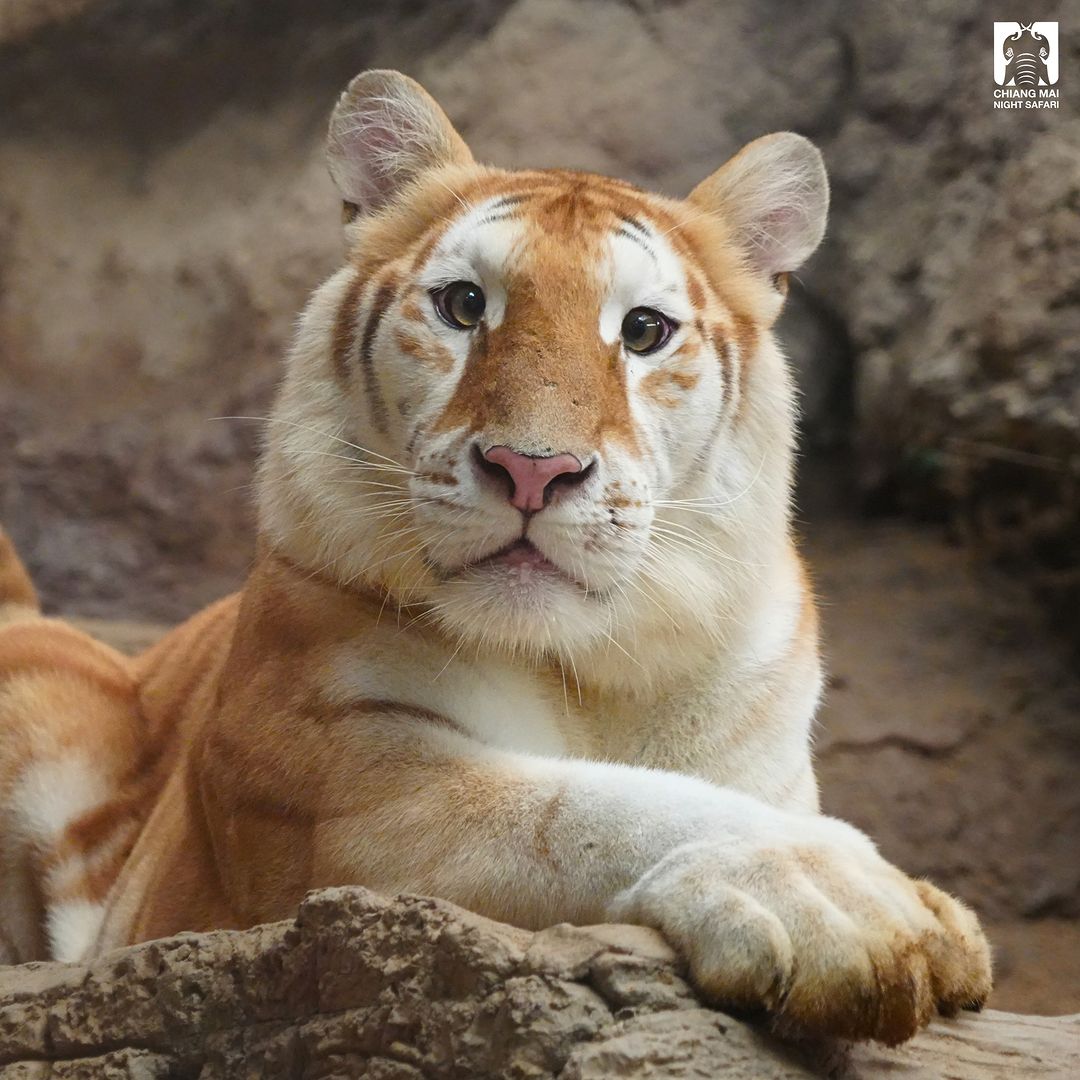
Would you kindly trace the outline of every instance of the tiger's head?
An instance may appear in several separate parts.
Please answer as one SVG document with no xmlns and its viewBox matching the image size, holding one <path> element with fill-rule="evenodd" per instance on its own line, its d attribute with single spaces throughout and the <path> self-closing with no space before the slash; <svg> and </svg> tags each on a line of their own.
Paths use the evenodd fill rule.
<svg viewBox="0 0 1080 1080">
<path fill-rule="evenodd" d="M 397 72 L 371 71 L 354 78 L 335 108 L 329 127 L 328 163 L 345 205 L 347 263 L 316 291 L 303 314 L 269 432 L 259 480 L 261 524 L 269 542 L 312 571 L 386 592 L 389 602 L 424 614 L 444 632 L 471 645 L 577 662 L 625 653 L 637 664 L 668 663 L 701 640 L 723 638 L 739 626 L 749 590 L 778 587 L 769 575 L 789 557 L 789 506 L 795 415 L 791 379 L 771 334 L 791 272 L 811 254 L 823 235 L 828 196 L 821 154 L 801 136 L 782 132 L 751 143 L 680 202 L 606 177 L 561 170 L 507 171 L 478 164 L 439 106 L 419 85 Z"/>
</svg>

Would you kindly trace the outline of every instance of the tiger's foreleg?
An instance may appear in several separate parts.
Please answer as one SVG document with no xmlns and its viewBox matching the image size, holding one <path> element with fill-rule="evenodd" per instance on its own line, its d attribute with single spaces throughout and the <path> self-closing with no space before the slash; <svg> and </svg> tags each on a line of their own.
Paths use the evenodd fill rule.
<svg viewBox="0 0 1080 1080">
<path fill-rule="evenodd" d="M 547 758 L 493 749 L 450 724 L 438 724 L 388 710 L 383 714 L 287 723 L 262 731 L 257 759 L 242 762 L 208 747 L 201 783 L 210 792 L 222 879 L 231 883 L 238 909 L 259 910 L 260 901 L 243 890 L 275 890 L 283 876 L 272 869 L 310 858 L 309 887 L 354 882 L 385 891 L 410 891 L 440 896 L 495 918 L 529 927 L 616 919 L 655 926 L 683 953 L 697 986 L 720 1003 L 769 1009 L 786 1029 L 819 1035 L 901 1041 L 927 1022 L 935 1010 L 979 1004 L 989 991 L 989 952 L 973 914 L 937 889 L 910 879 L 883 859 L 866 836 L 836 819 L 775 809 L 741 793 L 677 773 L 579 760 Z M 306 821 L 310 851 L 301 857 L 297 832 L 281 832 L 283 800 L 294 822 Z M 304 759 L 307 785 L 286 782 L 289 760 Z"/>
</svg>

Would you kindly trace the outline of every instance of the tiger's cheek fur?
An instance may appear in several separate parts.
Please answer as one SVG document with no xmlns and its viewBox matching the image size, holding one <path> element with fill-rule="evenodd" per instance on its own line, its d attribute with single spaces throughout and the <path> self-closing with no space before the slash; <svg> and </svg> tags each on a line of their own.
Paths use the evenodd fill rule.
<svg viewBox="0 0 1080 1080">
<path fill-rule="evenodd" d="M 688 241 L 670 204 L 614 182 L 575 174 L 473 172 L 455 179 L 461 204 L 419 191 L 438 211 L 424 226 L 407 219 L 417 205 L 402 205 L 359 231 L 350 264 L 317 292 L 304 315 L 263 468 L 263 518 L 271 541 L 341 580 L 384 589 L 397 605 L 423 603 L 454 637 L 499 640 L 511 649 L 571 656 L 602 645 L 622 630 L 666 633 L 675 649 L 687 624 L 714 636 L 718 610 L 738 601 L 730 581 L 716 570 L 717 557 L 742 562 L 742 550 L 719 554 L 727 539 L 702 541 L 705 514 L 738 502 L 766 466 L 768 488 L 787 490 L 790 395 L 782 365 L 750 354 L 770 319 L 760 292 L 747 291 L 737 261 L 703 263 L 696 253 L 712 241 Z M 476 457 L 497 444 L 531 455 L 571 454 L 589 468 L 587 482 L 525 523 Z M 468 569 L 521 538 L 525 529 L 529 540 L 571 576 L 508 600 L 497 579 Z M 621 321 L 634 306 L 656 307 L 678 324 L 671 341 L 654 355 L 634 355 L 621 343 Z M 472 331 L 452 328 L 435 312 L 432 293 L 455 280 L 475 283 L 488 299 L 482 323 Z M 747 403 L 750 361 L 772 369 L 776 415 L 763 421 Z M 751 498 L 746 509 L 782 536 L 782 516 L 764 520 Z M 743 521 L 731 517 L 732 543 L 745 542 Z"/>
</svg>

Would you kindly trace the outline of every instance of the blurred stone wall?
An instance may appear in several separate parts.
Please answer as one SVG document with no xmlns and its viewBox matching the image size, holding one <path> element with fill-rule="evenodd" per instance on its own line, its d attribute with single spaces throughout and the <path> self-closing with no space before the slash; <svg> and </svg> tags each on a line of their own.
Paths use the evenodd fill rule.
<svg viewBox="0 0 1080 1080">
<path fill-rule="evenodd" d="M 674 194 L 683 193 L 747 140 L 774 129 L 798 129 L 823 146 L 835 188 L 830 237 L 802 278 L 782 328 L 803 382 L 809 446 L 852 448 L 862 490 L 882 503 L 950 516 L 964 532 L 1021 561 L 1067 618 L 1079 611 L 1077 481 L 1080 470 L 1080 85 L 1075 85 L 1080 34 L 1062 18 L 1062 107 L 1058 112 L 992 110 L 992 19 L 1016 17 L 1013 8 L 975 1 L 786 3 L 776 0 L 391 0 L 380 4 L 341 0 L 0 0 L 0 515 L 24 551 L 53 609 L 175 619 L 237 583 L 252 550 L 247 486 L 259 425 L 211 418 L 265 413 L 297 308 L 340 256 L 337 203 L 321 160 L 325 115 L 348 77 L 367 66 L 396 66 L 421 80 L 443 104 L 480 157 L 504 165 L 560 165 L 610 172 Z M 1067 5 L 1047 0 L 1038 17 L 1061 19 Z"/>
</svg>

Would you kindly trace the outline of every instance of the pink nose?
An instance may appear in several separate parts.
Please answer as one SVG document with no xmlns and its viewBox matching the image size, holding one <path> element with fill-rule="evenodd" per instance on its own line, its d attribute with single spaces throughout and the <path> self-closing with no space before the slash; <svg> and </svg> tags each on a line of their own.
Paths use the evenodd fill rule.
<svg viewBox="0 0 1080 1080">
<path fill-rule="evenodd" d="M 580 474 L 583 469 L 581 462 L 573 455 L 565 453 L 548 457 L 537 457 L 519 453 L 504 445 L 490 447 L 483 455 L 486 461 L 504 470 L 512 481 L 511 505 L 523 511 L 537 511 L 544 507 L 549 487 L 557 477 Z"/>
</svg>

